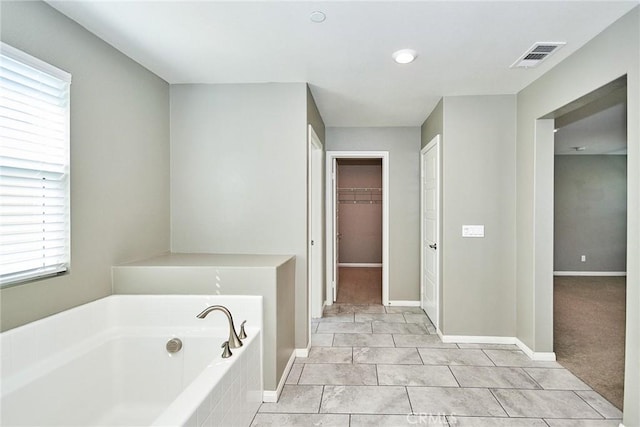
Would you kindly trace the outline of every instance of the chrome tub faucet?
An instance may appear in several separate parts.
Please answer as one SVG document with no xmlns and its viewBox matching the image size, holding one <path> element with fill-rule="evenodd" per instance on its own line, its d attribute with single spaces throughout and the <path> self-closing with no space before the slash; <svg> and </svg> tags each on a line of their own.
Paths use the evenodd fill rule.
<svg viewBox="0 0 640 427">
<path fill-rule="evenodd" d="M 222 311 L 227 317 L 229 324 L 229 335 L 228 344 L 229 348 L 237 348 L 243 345 L 235 329 L 232 316 L 229 310 L 225 307 L 221 305 L 214 305 L 207 308 L 200 313 L 196 316 L 197 318 L 204 319 L 207 315 L 213 311 Z"/>
</svg>

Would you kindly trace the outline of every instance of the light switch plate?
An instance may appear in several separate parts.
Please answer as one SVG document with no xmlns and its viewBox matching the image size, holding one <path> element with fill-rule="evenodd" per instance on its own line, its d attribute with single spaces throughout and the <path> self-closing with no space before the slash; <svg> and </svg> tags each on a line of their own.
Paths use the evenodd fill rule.
<svg viewBox="0 0 640 427">
<path fill-rule="evenodd" d="M 484 237 L 484 225 L 463 225 L 462 228 L 462 237 Z"/>
</svg>

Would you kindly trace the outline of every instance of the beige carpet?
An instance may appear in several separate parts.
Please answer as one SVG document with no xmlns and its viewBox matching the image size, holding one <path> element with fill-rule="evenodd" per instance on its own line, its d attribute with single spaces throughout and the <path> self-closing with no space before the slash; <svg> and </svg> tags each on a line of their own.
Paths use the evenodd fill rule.
<svg viewBox="0 0 640 427">
<path fill-rule="evenodd" d="M 555 277 L 554 282 L 554 349 L 558 361 L 621 410 L 623 403 L 626 283 L 625 277 Z"/>
<path fill-rule="evenodd" d="M 336 302 L 340 303 L 355 304 L 382 304 L 382 267 L 338 267 L 338 292 Z"/>
</svg>

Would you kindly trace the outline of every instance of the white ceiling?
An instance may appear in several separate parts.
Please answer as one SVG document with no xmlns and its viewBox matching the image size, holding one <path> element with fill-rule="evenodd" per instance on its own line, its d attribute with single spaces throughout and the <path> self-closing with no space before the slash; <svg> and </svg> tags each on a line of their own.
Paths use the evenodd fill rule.
<svg viewBox="0 0 640 427">
<path fill-rule="evenodd" d="M 238 1 L 51 1 L 51 5 L 170 83 L 219 83 L 308 82 L 327 126 L 420 126 L 442 96 L 516 93 L 584 44 L 638 4 L 640 0 L 566 1 L 299 1 L 284 2 L 268 0 L 254 2 Z M 536 69 L 509 69 L 510 65 L 536 41 L 568 43 Z M 402 48 L 413 48 L 420 56 L 409 66 L 392 62 L 391 53 Z M 328 16 L 323 24 L 312 23 L 308 16 L 318 9 Z"/>
<path fill-rule="evenodd" d="M 627 103 L 623 102 L 587 117 L 559 128 L 555 134 L 555 154 L 562 155 L 627 154 Z M 572 147 L 584 147 L 584 151 L 577 151 Z"/>
</svg>

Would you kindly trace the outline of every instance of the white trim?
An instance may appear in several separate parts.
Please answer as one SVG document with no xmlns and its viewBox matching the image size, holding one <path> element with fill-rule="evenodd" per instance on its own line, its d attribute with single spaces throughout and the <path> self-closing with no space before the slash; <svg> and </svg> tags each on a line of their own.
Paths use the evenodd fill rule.
<svg viewBox="0 0 640 427">
<path fill-rule="evenodd" d="M 451 335 L 440 335 L 443 343 L 461 343 L 484 344 L 515 344 L 515 337 L 491 336 L 473 336 Z"/>
<path fill-rule="evenodd" d="M 334 245 L 329 242 L 335 242 L 335 237 L 333 221 L 335 213 L 336 187 L 333 176 L 333 165 L 337 159 L 347 158 L 382 159 L 382 187 L 383 191 L 382 198 L 383 209 L 382 218 L 382 305 L 389 305 L 389 194 L 390 190 L 389 181 L 389 151 L 326 151 L 325 155 L 326 169 L 326 219 L 326 243 L 325 247 L 326 253 L 327 275 L 326 273 L 327 299 L 333 303 L 337 295 L 333 295 L 333 268 L 336 263 L 334 257 Z"/>
<path fill-rule="evenodd" d="M 264 390 L 263 393 L 263 402 L 268 403 L 276 403 L 278 399 L 278 395 L 277 391 L 270 391 Z"/>
<path fill-rule="evenodd" d="M 420 301 L 408 300 L 390 300 L 387 305 L 392 306 L 401 306 L 416 307 L 420 307 Z"/>
<path fill-rule="evenodd" d="M 338 267 L 354 268 L 371 267 L 381 267 L 384 265 L 381 263 L 338 263 Z"/>
<path fill-rule="evenodd" d="M 276 390 L 263 390 L 263 402 L 277 402 L 288 377 L 290 371 L 294 363 L 296 356 L 297 349 L 292 352 L 292 353 L 289 359 L 281 377 Z"/>
<path fill-rule="evenodd" d="M 556 361 L 556 357 L 555 352 L 535 352 L 532 350 L 518 338 L 513 338 L 515 339 L 515 343 L 531 360 L 536 361 Z"/>
<path fill-rule="evenodd" d="M 304 358 L 308 357 L 310 350 L 311 346 L 311 342 L 309 342 L 308 346 L 305 348 L 299 348 L 295 349 L 295 356 L 298 357 Z"/>
<path fill-rule="evenodd" d="M 443 335 L 439 329 L 436 330 L 443 343 L 488 344 L 513 344 L 520 348 L 532 361 L 556 361 L 556 356 L 554 352 L 535 352 L 532 350 L 517 337 L 487 336 L 471 336 L 449 335 Z"/>
<path fill-rule="evenodd" d="M 3 42 L 0 42 L 0 50 L 2 54 L 37 70 L 51 75 L 70 84 L 72 80 L 72 75 L 69 73 L 59 68 L 11 46 Z"/>
<path fill-rule="evenodd" d="M 625 276 L 628 274 L 623 271 L 554 271 L 553 274 L 555 276 L 609 276 L 614 277 Z"/>
</svg>

